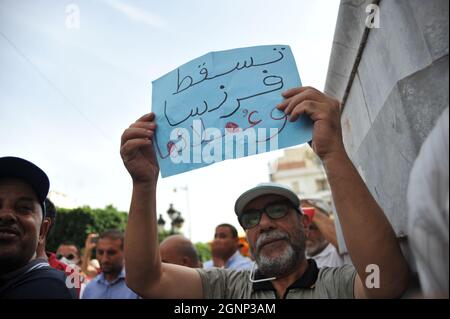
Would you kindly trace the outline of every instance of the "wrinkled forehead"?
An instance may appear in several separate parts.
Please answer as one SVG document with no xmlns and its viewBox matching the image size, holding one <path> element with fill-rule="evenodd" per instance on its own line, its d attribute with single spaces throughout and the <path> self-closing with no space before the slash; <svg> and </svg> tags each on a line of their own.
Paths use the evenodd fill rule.
<svg viewBox="0 0 450 319">
<path fill-rule="evenodd" d="M 282 201 L 289 201 L 286 197 L 279 195 L 272 194 L 268 194 L 266 195 L 262 195 L 256 198 L 251 201 L 244 207 L 243 211 L 245 211 L 249 209 L 262 209 L 269 204 Z"/>
<path fill-rule="evenodd" d="M 38 203 L 38 199 L 36 194 L 33 188 L 25 181 L 21 179 L 15 178 L 0 178 L 0 198 L 5 198 L 7 197 L 13 199 L 26 198 L 34 201 Z"/>
</svg>

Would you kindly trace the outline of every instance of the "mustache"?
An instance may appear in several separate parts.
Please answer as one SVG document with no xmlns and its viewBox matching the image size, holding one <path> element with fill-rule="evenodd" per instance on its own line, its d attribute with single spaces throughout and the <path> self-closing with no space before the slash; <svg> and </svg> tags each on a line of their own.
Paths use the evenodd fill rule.
<svg viewBox="0 0 450 319">
<path fill-rule="evenodd" d="M 289 240 L 289 238 L 288 234 L 282 231 L 278 230 L 273 230 L 269 232 L 262 233 L 257 240 L 255 249 L 256 247 L 256 251 L 258 254 L 260 250 L 266 243 L 277 240 Z"/>
<path fill-rule="evenodd" d="M 16 224 L 6 223 L 4 223 L 0 222 L 0 231 L 12 232 L 18 234 L 22 233 L 21 232 L 19 228 Z"/>
</svg>

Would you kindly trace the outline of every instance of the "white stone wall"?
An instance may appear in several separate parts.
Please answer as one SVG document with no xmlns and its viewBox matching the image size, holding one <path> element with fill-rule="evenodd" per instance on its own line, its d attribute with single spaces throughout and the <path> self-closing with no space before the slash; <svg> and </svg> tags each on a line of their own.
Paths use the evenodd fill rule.
<svg viewBox="0 0 450 319">
<path fill-rule="evenodd" d="M 372 194 L 384 210 L 399 237 L 407 235 L 406 224 L 407 216 L 406 193 L 410 170 L 422 143 L 449 102 L 448 28 L 449 0 L 383 0 L 379 1 L 380 15 L 380 28 L 370 29 L 365 45 L 361 43 L 365 29 L 364 21 L 367 14 L 364 9 L 371 1 L 341 1 L 325 92 L 342 100 L 347 86 L 351 89 L 343 106 L 342 123 L 345 146 L 353 162 L 363 176 Z M 356 69 L 354 66 L 361 44 L 364 48 Z M 338 230 L 340 244 L 344 246 L 341 232 Z M 350 82 L 352 69 L 356 71 L 354 78 Z"/>
</svg>

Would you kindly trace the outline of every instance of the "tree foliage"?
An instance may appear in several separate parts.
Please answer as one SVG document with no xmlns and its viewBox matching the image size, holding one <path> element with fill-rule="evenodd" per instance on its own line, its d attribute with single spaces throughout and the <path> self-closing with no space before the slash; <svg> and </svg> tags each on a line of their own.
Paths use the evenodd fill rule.
<svg viewBox="0 0 450 319">
<path fill-rule="evenodd" d="M 48 251 L 54 252 L 61 243 L 68 242 L 74 243 L 79 249 L 84 247 L 86 238 L 89 233 L 101 233 L 109 229 L 118 229 L 124 232 L 128 216 L 126 212 L 118 211 L 113 205 L 109 205 L 102 209 L 97 208 L 95 209 L 85 206 L 72 209 L 57 208 L 56 222 L 51 231 L 47 239 L 46 247 Z"/>
<path fill-rule="evenodd" d="M 207 261 L 211 259 L 211 252 L 210 245 L 207 243 L 203 243 L 199 242 L 195 244 L 196 249 L 198 253 L 200 260 L 203 262 Z"/>
<path fill-rule="evenodd" d="M 94 209 L 88 206 L 79 207 L 73 209 L 57 208 L 56 221 L 47 239 L 46 247 L 48 251 L 55 252 L 61 243 L 74 243 L 79 249 L 83 248 L 88 234 L 93 233 L 101 234 L 103 232 L 110 229 L 118 229 L 125 232 L 128 215 L 126 212 L 118 211 L 113 205 L 109 205 L 102 209 Z M 211 253 L 209 244 L 200 242 L 195 244 L 200 259 L 204 262 L 211 259 Z M 158 234 L 160 242 L 168 236 L 174 233 L 170 231 L 164 230 Z"/>
</svg>

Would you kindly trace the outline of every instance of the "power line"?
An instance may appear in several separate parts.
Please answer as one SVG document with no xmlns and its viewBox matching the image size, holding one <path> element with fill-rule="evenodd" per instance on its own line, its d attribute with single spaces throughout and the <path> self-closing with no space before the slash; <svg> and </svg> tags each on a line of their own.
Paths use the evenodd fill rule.
<svg viewBox="0 0 450 319">
<path fill-rule="evenodd" d="M 19 56 L 20 56 L 33 68 L 38 75 L 66 101 L 74 110 L 96 130 L 112 145 L 115 146 L 115 144 L 101 128 L 97 126 L 67 97 L 53 82 L 21 51 L 1 30 L 0 34 Z"/>
</svg>

